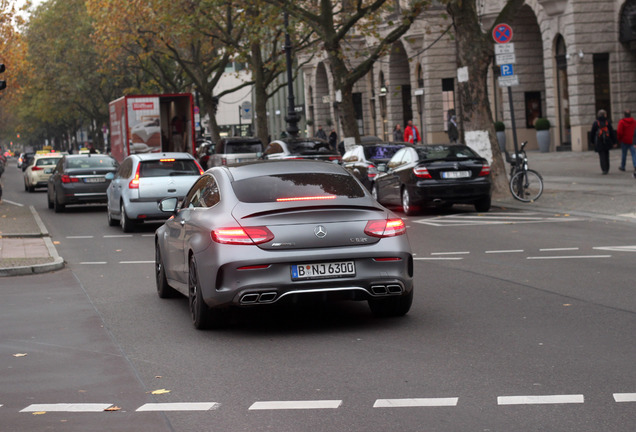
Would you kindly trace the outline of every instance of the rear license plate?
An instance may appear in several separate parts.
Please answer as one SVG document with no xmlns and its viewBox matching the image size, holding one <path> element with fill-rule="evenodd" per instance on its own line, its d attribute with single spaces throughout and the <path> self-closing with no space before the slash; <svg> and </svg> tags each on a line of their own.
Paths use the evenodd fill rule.
<svg viewBox="0 0 636 432">
<path fill-rule="evenodd" d="M 103 177 L 93 177 L 89 178 L 85 178 L 84 181 L 86 183 L 100 183 L 105 182 L 105 178 Z"/>
<path fill-rule="evenodd" d="M 355 276 L 355 265 L 353 261 L 347 261 L 343 262 L 333 262 L 321 263 L 291 265 L 292 280 L 327 278 L 332 278 L 350 276 Z"/>
<path fill-rule="evenodd" d="M 471 177 L 471 172 L 469 171 L 452 171 L 450 172 L 442 172 L 442 178 L 446 179 L 450 179 L 465 178 Z"/>
</svg>

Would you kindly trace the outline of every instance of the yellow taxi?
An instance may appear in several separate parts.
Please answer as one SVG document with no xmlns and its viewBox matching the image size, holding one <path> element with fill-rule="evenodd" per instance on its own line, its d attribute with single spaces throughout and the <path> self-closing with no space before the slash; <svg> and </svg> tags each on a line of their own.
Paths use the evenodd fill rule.
<svg viewBox="0 0 636 432">
<path fill-rule="evenodd" d="M 37 188 L 46 188 L 48 180 L 54 168 L 59 161 L 66 153 L 57 152 L 53 153 L 39 153 L 35 155 L 30 165 L 24 170 L 24 183 L 25 191 L 32 192 Z"/>
</svg>

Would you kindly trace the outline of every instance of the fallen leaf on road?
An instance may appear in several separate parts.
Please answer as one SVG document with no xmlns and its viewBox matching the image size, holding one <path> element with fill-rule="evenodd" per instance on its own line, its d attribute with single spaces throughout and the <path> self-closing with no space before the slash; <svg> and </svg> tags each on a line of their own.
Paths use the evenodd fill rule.
<svg viewBox="0 0 636 432">
<path fill-rule="evenodd" d="M 23 357 L 27 356 L 27 353 L 17 353 L 12 355 L 15 357 Z"/>
<path fill-rule="evenodd" d="M 159 390 L 155 390 L 149 393 L 156 395 L 170 393 L 170 390 L 162 389 L 157 389 Z"/>
<path fill-rule="evenodd" d="M 568 307 L 572 305 L 570 304 L 563 304 L 564 307 Z"/>
<path fill-rule="evenodd" d="M 105 409 L 104 411 L 117 411 L 121 410 L 121 408 L 117 406 L 112 406 L 110 407 Z"/>
<path fill-rule="evenodd" d="M 47 413 L 44 411 L 40 411 L 38 412 L 33 412 L 32 415 L 42 415 Z"/>
<path fill-rule="evenodd" d="M 61 243 L 58 241 L 53 241 L 53 244 L 58 245 Z"/>
</svg>

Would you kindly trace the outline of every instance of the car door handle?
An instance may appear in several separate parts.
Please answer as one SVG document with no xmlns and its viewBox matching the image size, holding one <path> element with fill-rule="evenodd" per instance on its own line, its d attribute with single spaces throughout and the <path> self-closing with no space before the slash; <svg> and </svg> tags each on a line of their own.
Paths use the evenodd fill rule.
<svg viewBox="0 0 636 432">
<path fill-rule="evenodd" d="M 168 189 L 169 194 L 170 193 L 173 193 L 177 191 L 176 189 Z"/>
</svg>

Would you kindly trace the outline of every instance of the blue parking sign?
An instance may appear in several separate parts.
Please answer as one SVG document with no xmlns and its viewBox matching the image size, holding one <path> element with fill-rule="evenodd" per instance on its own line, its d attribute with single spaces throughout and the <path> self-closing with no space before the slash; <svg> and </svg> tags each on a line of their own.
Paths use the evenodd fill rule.
<svg viewBox="0 0 636 432">
<path fill-rule="evenodd" d="M 513 65 L 511 64 L 505 64 L 500 66 L 500 75 L 503 76 L 509 76 L 514 75 L 513 69 Z"/>
</svg>

